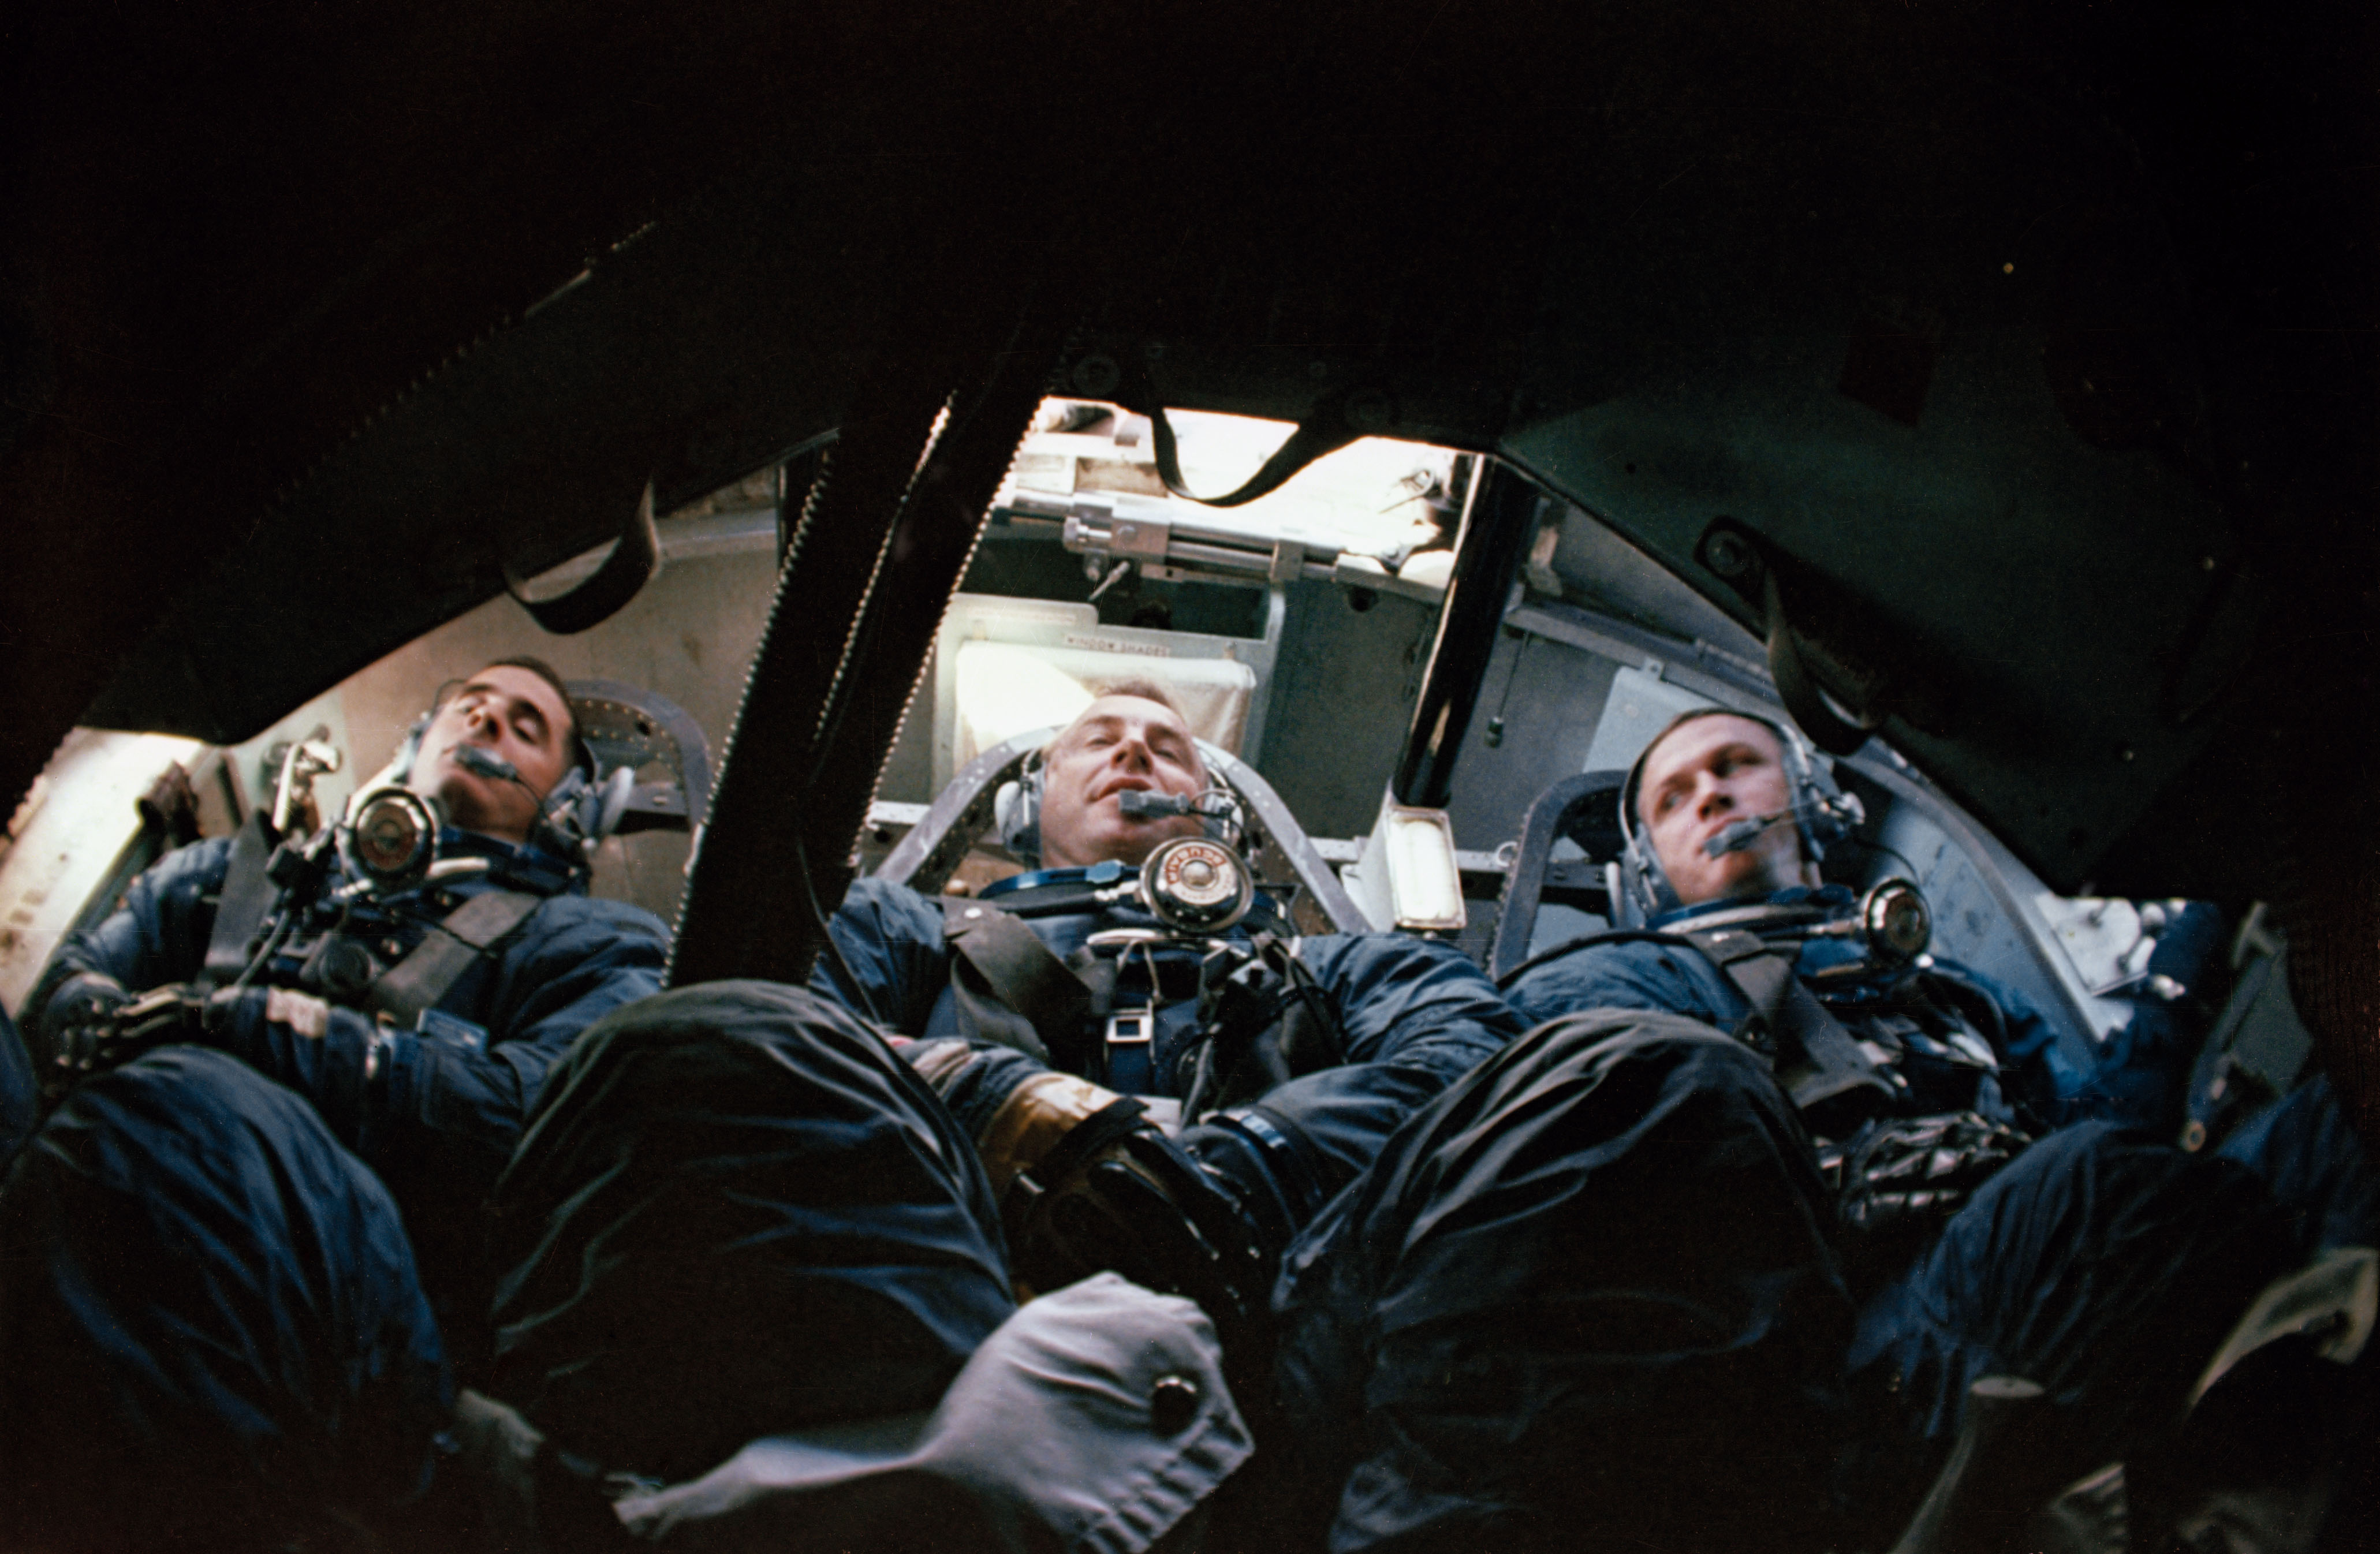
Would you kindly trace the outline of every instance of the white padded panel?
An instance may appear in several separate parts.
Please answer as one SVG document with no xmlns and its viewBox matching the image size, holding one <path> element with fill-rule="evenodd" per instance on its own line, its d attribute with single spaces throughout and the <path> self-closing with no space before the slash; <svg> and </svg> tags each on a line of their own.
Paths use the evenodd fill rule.
<svg viewBox="0 0 2380 1554">
<path fill-rule="evenodd" d="M 1133 680 L 1152 682 L 1172 695 L 1196 735 L 1231 753 L 1238 750 L 1257 678 L 1249 665 L 1230 659 L 1152 656 L 1077 647 L 971 640 L 959 643 L 955 656 L 955 724 L 952 732 L 954 770 L 994 746 L 1035 728 L 1067 724 L 1111 686 Z"/>
<path fill-rule="evenodd" d="M 931 687 L 931 781 L 937 793 L 977 754 L 1037 727 L 1065 725 L 1107 687 L 1128 680 L 1152 681 L 1174 698 L 1196 736 L 1240 756 L 1250 716 L 1264 688 L 1261 663 L 1269 663 L 1269 644 L 1219 636 L 1101 624 L 1092 604 L 963 594 L 955 595 L 939 634 Z"/>
</svg>

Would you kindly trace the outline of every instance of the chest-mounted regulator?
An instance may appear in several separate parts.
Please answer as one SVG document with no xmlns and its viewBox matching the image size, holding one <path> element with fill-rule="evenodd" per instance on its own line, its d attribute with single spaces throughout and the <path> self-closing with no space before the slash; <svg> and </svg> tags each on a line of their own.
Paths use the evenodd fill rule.
<svg viewBox="0 0 2380 1554">
<path fill-rule="evenodd" d="M 1871 959 L 1883 965 L 1901 965 L 1914 960 L 1927 950 L 1931 941 L 1931 911 L 1917 887 L 1907 880 L 1896 877 L 1882 880 L 1864 892 L 1859 904 L 1859 936 Z"/>
<path fill-rule="evenodd" d="M 471 856 L 441 860 L 440 832 L 444 817 L 438 802 L 405 788 L 387 787 L 370 791 L 358 801 L 350 816 L 332 830 L 338 856 L 353 882 L 340 890 L 338 900 L 362 893 L 383 899 L 401 895 L 427 883 L 486 872 L 490 860 Z M 293 869 L 286 879 L 276 872 L 275 882 L 294 889 L 302 882 Z M 319 844 L 309 851 L 309 856 L 320 857 Z"/>
<path fill-rule="evenodd" d="M 1140 877 L 1141 892 L 1150 912 L 1175 932 L 1199 936 L 1220 934 L 1239 922 L 1253 906 L 1255 885 L 1245 864 L 1232 849 L 1208 837 L 1175 838 L 1158 845 L 1144 862 Z"/>
<path fill-rule="evenodd" d="M 393 894 L 426 880 L 438 858 L 439 816 L 429 800 L 407 789 L 392 787 L 372 792 L 360 803 L 350 821 L 338 829 L 338 844 L 343 862 L 377 894 Z"/>
</svg>

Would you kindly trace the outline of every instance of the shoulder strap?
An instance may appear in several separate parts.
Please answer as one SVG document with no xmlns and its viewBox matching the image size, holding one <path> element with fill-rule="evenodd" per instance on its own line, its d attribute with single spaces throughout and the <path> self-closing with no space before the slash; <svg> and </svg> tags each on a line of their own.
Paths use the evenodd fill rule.
<svg viewBox="0 0 2380 1554">
<path fill-rule="evenodd" d="M 267 870 L 274 843 L 263 812 L 253 812 L 237 833 L 223 882 L 199 982 L 209 989 L 237 980 L 248 965 L 255 940 L 273 904 L 277 891 Z"/>
<path fill-rule="evenodd" d="M 1773 947 L 1755 934 L 1740 929 L 1717 929 L 1682 936 L 1715 964 L 1753 1006 L 1748 1024 L 1769 1038 L 1779 1078 L 1798 1109 L 1806 1111 L 1857 1090 L 1873 1089 L 1888 1101 L 1899 1099 L 1897 1090 L 1834 1015 L 1808 989 L 1795 973 L 1795 946 Z"/>
<path fill-rule="evenodd" d="M 371 1009 L 407 1026 L 416 1022 L 423 1012 L 434 1007 L 475 960 L 532 914 L 547 898 L 523 892 L 494 891 L 477 894 L 465 901 L 430 931 L 420 945 L 373 983 L 365 1000 Z"/>
<path fill-rule="evenodd" d="M 1052 1062 L 1050 1040 L 1068 1049 L 1057 1061 L 1069 1067 L 1103 1000 L 1068 963 L 1058 958 L 1021 919 L 993 905 L 951 898 L 944 903 L 946 942 L 953 953 L 952 979 L 963 1035 L 1010 1046 L 1045 1062 Z"/>
</svg>

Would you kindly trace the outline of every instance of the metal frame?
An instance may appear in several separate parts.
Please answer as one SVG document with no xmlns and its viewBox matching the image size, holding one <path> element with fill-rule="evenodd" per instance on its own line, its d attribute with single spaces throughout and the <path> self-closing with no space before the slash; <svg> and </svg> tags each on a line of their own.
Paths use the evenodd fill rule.
<svg viewBox="0 0 2380 1554">
<path fill-rule="evenodd" d="M 1388 786 L 1397 805 L 1442 810 L 1448 801 L 1470 722 L 1509 603 L 1513 578 L 1535 528 L 1543 499 L 1541 488 L 1515 468 L 1483 457 L 1474 461 L 1447 593 L 1402 749 Z"/>
<path fill-rule="evenodd" d="M 1526 959 L 1544 888 L 1552 868 L 1551 852 L 1556 842 L 1570 832 L 1573 820 L 1594 804 L 1611 811 L 1628 774 L 1623 771 L 1596 771 L 1561 780 L 1540 794 L 1526 810 L 1514 855 L 1508 868 L 1497 925 L 1488 955 L 1488 973 L 1499 981 Z M 1608 892 L 1603 866 L 1608 862 L 1589 850 L 1587 864 L 1598 883 L 1585 888 Z M 1613 917 L 1608 900 L 1604 916 Z"/>
<path fill-rule="evenodd" d="M 621 835 L 657 830 L 692 830 L 701 824 L 708 811 L 711 783 L 709 743 L 699 724 L 674 701 L 644 687 L 606 678 L 566 681 L 565 688 L 580 725 L 580 736 L 607 765 L 640 766 L 656 759 L 670 767 L 677 782 L 638 784 L 619 830 Z"/>
<path fill-rule="evenodd" d="M 1054 726 L 1023 734 L 979 755 L 954 777 L 883 860 L 875 876 L 930 894 L 939 892 L 992 819 L 1000 784 L 1015 777 L 1028 759 L 1062 732 Z M 1295 879 L 1335 932 L 1361 933 L 1369 928 L 1331 868 L 1269 784 L 1247 764 L 1202 740 L 1197 747 L 1210 774 L 1234 791 L 1249 811 L 1251 855 L 1271 846 L 1285 860 Z"/>
</svg>

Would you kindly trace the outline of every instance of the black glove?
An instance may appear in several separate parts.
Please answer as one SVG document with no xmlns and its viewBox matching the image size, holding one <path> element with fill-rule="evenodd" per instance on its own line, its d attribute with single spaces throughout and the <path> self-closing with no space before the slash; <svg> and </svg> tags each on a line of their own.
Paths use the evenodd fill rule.
<svg viewBox="0 0 2380 1554">
<path fill-rule="evenodd" d="M 1843 1146 L 1824 1147 L 1819 1161 L 1837 1185 L 1840 1220 L 1849 1229 L 1862 1233 L 1903 1235 L 1937 1227 L 1967 1201 L 1971 1195 L 2033 1141 L 2029 1135 L 1971 1111 L 1873 1121 Z"/>
<path fill-rule="evenodd" d="M 1012 1187 L 1004 1204 L 1014 1275 L 1037 1293 L 1061 1288 L 1097 1272 L 1112 1271 L 1147 1288 L 1192 1299 L 1214 1321 L 1227 1351 L 1254 1332 L 1267 1308 L 1273 1262 L 1250 1220 L 1226 1187 L 1148 1121 L 1139 1100 L 1119 1099 L 1076 1127 Z"/>
<path fill-rule="evenodd" d="M 44 1100 L 52 1105 L 82 1081 L 119 1066 L 159 1046 L 201 1039 L 205 1034 L 204 1018 L 208 1002 L 202 991 L 188 984 L 168 984 L 134 998 L 95 981 L 79 1002 L 68 1004 L 65 1021 L 50 1026 L 48 1056 L 40 1077 Z"/>
<path fill-rule="evenodd" d="M 62 1038 L 60 1034 L 72 1027 L 100 1022 L 133 998 L 131 994 L 115 977 L 98 972 L 83 972 L 71 977 L 54 989 L 41 1012 L 29 1011 L 22 1024 L 23 1037 L 36 1063 L 45 1065 Z"/>
</svg>

